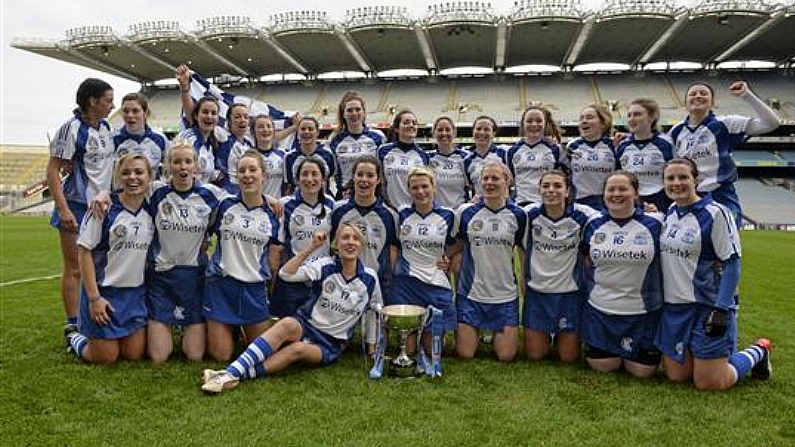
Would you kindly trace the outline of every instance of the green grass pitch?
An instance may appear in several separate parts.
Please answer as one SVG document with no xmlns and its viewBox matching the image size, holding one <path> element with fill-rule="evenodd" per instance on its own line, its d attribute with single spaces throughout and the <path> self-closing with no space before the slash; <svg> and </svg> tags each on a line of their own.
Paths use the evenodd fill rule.
<svg viewBox="0 0 795 447">
<path fill-rule="evenodd" d="M 530 362 L 522 357 L 510 364 L 500 364 L 485 350 L 473 361 L 444 358 L 444 377 L 435 383 L 424 379 L 368 381 L 360 352 L 353 345 L 338 364 L 321 370 L 297 369 L 282 375 L 245 383 L 218 398 L 202 395 L 197 379 L 201 369 L 221 367 L 213 362 L 189 363 L 178 356 L 160 367 L 144 362 L 102 367 L 82 364 L 64 350 L 58 278 L 6 285 L 12 281 L 58 274 L 61 264 L 56 233 L 43 218 L 0 217 L 0 358 L 0 446 L 183 446 L 202 445 L 301 446 L 722 446 L 795 446 L 795 234 L 782 232 L 744 232 L 739 342 L 743 347 L 762 334 L 774 340 L 774 377 L 766 383 L 748 379 L 729 392 L 698 392 L 690 385 L 667 384 L 661 373 L 647 382 L 621 374 L 599 374 L 580 366 L 562 366 L 552 361 Z"/>
</svg>

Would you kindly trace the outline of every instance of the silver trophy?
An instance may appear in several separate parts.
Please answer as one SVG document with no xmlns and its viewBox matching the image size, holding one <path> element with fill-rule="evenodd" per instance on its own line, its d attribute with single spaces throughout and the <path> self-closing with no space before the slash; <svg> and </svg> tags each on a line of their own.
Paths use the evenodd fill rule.
<svg viewBox="0 0 795 447">
<path fill-rule="evenodd" d="M 422 307 L 414 305 L 404 305 L 389 305 L 382 308 L 381 312 L 384 317 L 385 324 L 390 329 L 398 332 L 400 343 L 400 354 L 389 363 L 389 375 L 401 378 L 407 378 L 417 376 L 417 363 L 407 353 L 406 347 L 408 335 L 412 332 L 418 331 L 422 326 L 424 322 L 426 314 L 426 309 Z"/>
</svg>

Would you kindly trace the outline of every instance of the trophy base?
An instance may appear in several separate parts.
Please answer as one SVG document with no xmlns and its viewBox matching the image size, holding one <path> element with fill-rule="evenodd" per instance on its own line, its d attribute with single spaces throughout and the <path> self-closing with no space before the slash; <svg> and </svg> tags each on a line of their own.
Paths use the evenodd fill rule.
<svg viewBox="0 0 795 447">
<path fill-rule="evenodd" d="M 389 367 L 388 376 L 396 378 L 408 379 L 417 377 L 419 375 L 418 372 L 416 362 L 412 362 L 408 364 L 398 364 L 393 361 L 388 363 Z"/>
</svg>

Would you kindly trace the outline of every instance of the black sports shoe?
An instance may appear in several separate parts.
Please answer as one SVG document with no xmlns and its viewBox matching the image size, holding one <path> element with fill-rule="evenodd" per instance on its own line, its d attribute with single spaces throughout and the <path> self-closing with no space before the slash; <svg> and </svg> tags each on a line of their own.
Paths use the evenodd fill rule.
<svg viewBox="0 0 795 447">
<path fill-rule="evenodd" d="M 66 348 L 67 352 L 72 352 L 73 350 L 70 341 L 72 335 L 79 332 L 77 325 L 69 323 L 65 325 L 64 330 L 64 336 Z"/>
<path fill-rule="evenodd" d="M 770 353 L 772 349 L 772 345 L 771 341 L 765 338 L 760 338 L 755 343 L 755 345 L 763 349 L 764 353 L 763 357 L 757 364 L 753 366 L 751 373 L 751 377 L 761 380 L 766 380 L 770 378 L 772 374 L 772 366 L 770 358 Z"/>
</svg>

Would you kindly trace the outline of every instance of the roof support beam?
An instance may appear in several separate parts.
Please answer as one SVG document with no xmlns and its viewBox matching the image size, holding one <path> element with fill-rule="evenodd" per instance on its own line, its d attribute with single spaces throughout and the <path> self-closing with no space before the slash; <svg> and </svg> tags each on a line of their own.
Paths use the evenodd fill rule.
<svg viewBox="0 0 795 447">
<path fill-rule="evenodd" d="M 132 73 L 121 69 L 115 66 L 89 56 L 75 48 L 58 45 L 58 48 L 71 54 L 88 63 L 100 66 L 109 73 L 135 82 L 141 82 L 141 79 Z"/>
<path fill-rule="evenodd" d="M 371 65 L 366 59 L 362 51 L 357 46 L 345 30 L 339 28 L 335 28 L 335 33 L 362 70 L 366 73 L 373 73 L 372 63 Z"/>
<path fill-rule="evenodd" d="M 568 66 L 570 67 L 574 66 L 581 52 L 589 38 L 595 22 L 595 18 L 593 16 L 587 19 L 586 19 L 577 37 L 569 48 L 564 59 L 564 66 Z"/>
<path fill-rule="evenodd" d="M 300 62 L 277 42 L 272 35 L 266 35 L 263 39 L 273 50 L 281 56 L 300 73 L 308 77 L 311 74 L 309 69 Z"/>
<path fill-rule="evenodd" d="M 176 70 L 176 67 L 153 54 L 149 52 L 145 49 L 139 45 L 133 42 L 130 42 L 125 44 L 127 47 L 143 56 L 153 62 L 159 65 L 172 71 Z"/>
<path fill-rule="evenodd" d="M 735 53 L 742 48 L 772 27 L 780 22 L 785 16 L 784 11 L 780 10 L 775 13 L 761 25 L 753 31 L 746 35 L 737 42 L 721 53 L 709 59 L 710 62 L 713 61 L 717 63 L 723 62 Z"/>
<path fill-rule="evenodd" d="M 638 65 L 642 66 L 647 64 L 687 21 L 689 18 L 689 12 L 685 12 L 677 17 L 673 24 L 671 24 L 668 28 L 647 51 L 645 51 L 641 57 L 631 65 Z"/>
<path fill-rule="evenodd" d="M 241 76 L 247 77 L 251 77 L 251 74 L 228 59 L 222 56 L 216 52 L 208 45 L 202 41 L 198 39 L 190 39 L 190 41 L 201 49 L 209 54 L 214 58 L 219 61 L 223 64 L 227 66 Z"/>
<path fill-rule="evenodd" d="M 508 34 L 509 31 L 506 20 L 501 19 L 497 26 L 497 33 L 494 65 L 495 71 L 504 71 L 506 58 Z"/>
<path fill-rule="evenodd" d="M 438 63 L 436 59 L 435 54 L 432 48 L 425 29 L 419 24 L 414 27 L 415 33 L 426 63 L 427 68 L 429 72 L 434 73 L 438 72 Z"/>
</svg>

